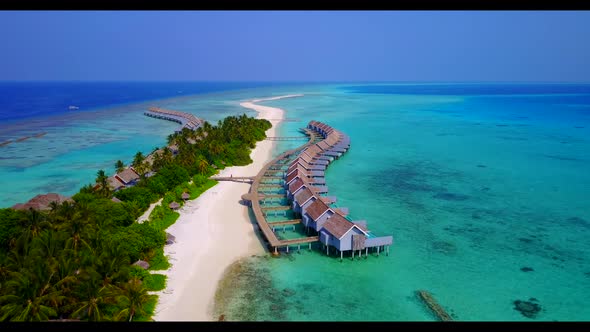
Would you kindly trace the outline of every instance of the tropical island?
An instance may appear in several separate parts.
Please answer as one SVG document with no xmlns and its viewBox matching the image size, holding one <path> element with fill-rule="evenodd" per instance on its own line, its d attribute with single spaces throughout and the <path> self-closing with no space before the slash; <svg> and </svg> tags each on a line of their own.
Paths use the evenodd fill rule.
<svg viewBox="0 0 590 332">
<path fill-rule="evenodd" d="M 165 231 L 180 217 L 177 209 L 217 184 L 208 177 L 227 167 L 252 164 L 250 152 L 272 126 L 268 120 L 242 116 L 229 116 L 215 125 L 205 122 L 197 128 L 185 128 L 168 136 L 168 147 L 156 150 L 147 157 L 138 152 L 129 168 L 120 161 L 116 162 L 117 175 L 108 178 L 104 170 L 98 170 L 95 184 L 86 185 L 70 198 L 56 196 L 47 204 L 40 204 L 44 197 L 38 197 L 26 204 L 0 210 L 0 282 L 0 321 L 150 321 L 158 300 L 155 292 L 164 289 L 166 276 L 157 272 L 171 267 L 164 253 L 164 245 L 174 243 L 174 237 Z"/>
</svg>

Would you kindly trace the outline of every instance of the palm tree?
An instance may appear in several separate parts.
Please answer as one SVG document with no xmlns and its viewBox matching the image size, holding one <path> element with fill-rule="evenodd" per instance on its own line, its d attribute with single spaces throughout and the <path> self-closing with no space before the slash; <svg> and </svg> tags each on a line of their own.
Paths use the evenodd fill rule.
<svg viewBox="0 0 590 332">
<path fill-rule="evenodd" d="M 94 229 L 94 224 L 90 222 L 90 210 L 85 203 L 80 202 L 77 210 L 72 219 L 63 225 L 63 229 L 68 232 L 70 238 L 66 242 L 66 248 L 71 249 L 75 252 L 77 252 L 81 243 L 86 247 L 88 247 L 88 243 L 84 239 L 85 235 L 91 233 Z"/>
<path fill-rule="evenodd" d="M 115 164 L 116 172 L 118 173 L 122 172 L 125 168 L 125 164 L 120 160 L 118 160 Z"/>
<path fill-rule="evenodd" d="M 30 207 L 26 214 L 26 219 L 24 220 L 25 232 L 29 234 L 30 236 L 35 237 L 39 234 L 41 230 L 50 226 L 50 224 L 45 220 L 45 216 L 38 211 Z"/>
<path fill-rule="evenodd" d="M 176 139 L 176 135 L 175 134 L 171 134 L 167 136 L 167 145 L 169 146 L 174 144 Z"/>
<path fill-rule="evenodd" d="M 104 248 L 97 253 L 96 252 L 97 258 L 94 265 L 95 269 L 101 276 L 103 283 L 105 286 L 113 283 L 113 281 L 122 280 L 123 278 L 127 279 L 129 272 L 129 267 L 130 265 L 128 253 L 124 251 L 120 244 L 104 241 Z"/>
<path fill-rule="evenodd" d="M 197 168 L 200 174 L 205 174 L 207 171 L 209 167 L 209 163 L 205 159 L 201 157 L 197 162 Z"/>
<path fill-rule="evenodd" d="M 103 314 L 102 312 L 106 304 L 113 302 L 113 294 L 109 286 L 102 285 L 98 279 L 99 277 L 98 273 L 91 270 L 85 273 L 85 279 L 80 283 L 78 288 L 74 294 L 81 300 L 75 304 L 75 309 L 72 313 L 71 316 L 75 318 L 86 318 L 90 321 L 99 321 L 103 319 Z"/>
<path fill-rule="evenodd" d="M 165 165 L 171 162 L 173 157 L 173 155 L 170 149 L 166 148 L 164 150 L 163 148 L 162 156 Z"/>
<path fill-rule="evenodd" d="M 141 280 L 137 278 L 133 278 L 126 283 L 119 289 L 120 295 L 117 296 L 117 300 L 124 308 L 117 314 L 116 318 L 121 319 L 126 318 L 130 322 L 137 313 L 146 314 L 143 308 L 149 299 L 149 296 L 146 288 L 142 286 Z"/>
<path fill-rule="evenodd" d="M 102 169 L 97 172 L 96 184 L 97 182 L 101 187 L 99 191 L 100 195 L 104 197 L 109 197 L 111 193 L 111 191 L 108 185 L 108 178 L 105 173 Z"/>
<path fill-rule="evenodd" d="M 143 180 L 145 180 L 145 174 L 149 171 L 149 167 L 147 163 L 148 162 L 140 162 L 140 163 L 135 166 L 134 165 L 134 170 L 140 175 L 140 179 Z"/>
<path fill-rule="evenodd" d="M 145 156 L 140 151 L 135 154 L 134 159 L 132 163 L 132 165 L 135 169 L 136 168 L 145 160 Z"/>
<path fill-rule="evenodd" d="M 43 230 L 37 237 L 33 239 L 32 243 L 33 251 L 36 257 L 40 258 L 45 260 L 45 262 L 53 267 L 57 267 L 57 258 L 64 246 L 65 239 L 66 235 L 61 231 L 55 231 Z"/>
<path fill-rule="evenodd" d="M 32 299 L 26 299 L 24 302 L 21 296 L 13 295 L 5 295 L 0 297 L 0 303 L 6 303 L 0 307 L 0 312 L 3 314 L 0 317 L 0 321 L 5 321 L 8 319 L 11 321 L 46 321 L 51 317 L 57 315 L 57 312 L 49 306 L 42 304 L 46 297 L 36 297 Z"/>
<path fill-rule="evenodd" d="M 74 216 L 76 212 L 76 206 L 68 201 L 64 201 L 61 205 L 59 205 L 58 209 L 55 214 L 53 222 L 57 224 L 62 224 L 71 220 Z"/>
<path fill-rule="evenodd" d="M 47 320 L 51 317 L 57 315 L 56 310 L 51 307 L 51 302 L 58 302 L 62 300 L 60 295 L 52 288 L 49 282 L 51 274 L 44 284 L 37 281 L 29 273 L 13 272 L 10 280 L 5 284 L 10 292 L 6 295 L 0 296 L 0 321 L 43 321 Z"/>
</svg>

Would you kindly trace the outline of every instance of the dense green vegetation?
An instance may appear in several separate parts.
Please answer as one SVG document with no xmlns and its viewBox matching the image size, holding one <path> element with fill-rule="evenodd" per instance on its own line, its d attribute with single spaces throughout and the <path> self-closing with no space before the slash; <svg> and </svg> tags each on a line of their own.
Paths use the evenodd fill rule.
<svg viewBox="0 0 590 332">
<path fill-rule="evenodd" d="M 151 273 L 131 264 L 139 260 L 150 262 L 150 270 L 168 269 L 169 263 L 163 253 L 166 237 L 165 229 L 175 222 L 179 215 L 167 207 L 173 201 L 182 204 L 181 194 L 187 192 L 192 200 L 217 182 L 207 179 L 219 168 L 232 165 L 245 165 L 252 162 L 249 155 L 256 142 L 265 138 L 264 132 L 272 126 L 268 121 L 243 116 L 226 118 L 215 126 L 206 123 L 196 131 L 185 130 L 168 136 L 168 143 L 178 148 L 176 155 L 167 148 L 157 150 L 151 165 L 140 151 L 134 156 L 133 166 L 142 177 L 136 186 L 112 193 L 108 186 L 106 173 L 101 170 L 97 173 L 96 186 L 86 185 L 73 197 L 74 203 L 52 204 L 50 211 L 0 209 L 0 321 L 40 321 L 56 319 L 74 319 L 94 321 L 150 321 L 158 298 L 146 292 L 165 288 L 165 276 Z M 162 198 L 162 204 L 154 208 L 147 221 L 140 224 L 135 221 L 149 206 Z M 122 169 L 122 163 L 117 162 L 115 167 Z M 112 196 L 123 202 L 111 201 Z M 155 175 L 147 177 L 151 170 Z"/>
</svg>

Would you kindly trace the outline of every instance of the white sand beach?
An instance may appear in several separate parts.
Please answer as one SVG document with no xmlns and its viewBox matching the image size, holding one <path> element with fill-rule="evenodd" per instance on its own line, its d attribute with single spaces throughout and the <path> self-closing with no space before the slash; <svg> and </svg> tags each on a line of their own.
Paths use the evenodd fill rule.
<svg viewBox="0 0 590 332">
<path fill-rule="evenodd" d="M 218 320 L 213 316 L 214 297 L 218 283 L 227 267 L 240 258 L 251 255 L 263 254 L 265 250 L 254 232 L 254 226 L 248 216 L 248 208 L 240 203 L 241 195 L 248 192 L 250 184 L 230 182 L 221 182 L 192 201 L 188 201 L 180 211 L 180 218 L 166 231 L 176 237 L 175 243 L 166 246 L 164 250 L 172 266 L 169 270 L 156 272 L 168 275 L 167 286 L 163 291 L 157 292 L 159 299 L 153 318 L 156 321 L 205 321 Z M 251 155 L 254 162 L 246 166 L 228 167 L 220 172 L 219 176 L 255 176 L 264 164 L 272 159 L 272 149 L 275 143 L 267 140 L 258 142 Z M 303 95 L 289 95 L 242 102 L 240 106 L 258 111 L 258 118 L 273 119 L 284 119 L 284 113 L 282 109 L 254 104 L 260 101 L 302 96 Z M 266 132 L 267 136 L 276 136 L 276 126 L 278 122 L 273 121 L 273 127 Z"/>
</svg>

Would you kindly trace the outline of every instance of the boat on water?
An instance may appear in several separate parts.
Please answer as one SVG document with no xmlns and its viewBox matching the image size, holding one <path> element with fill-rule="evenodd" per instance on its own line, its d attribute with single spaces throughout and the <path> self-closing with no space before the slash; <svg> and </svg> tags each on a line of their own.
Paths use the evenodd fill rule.
<svg viewBox="0 0 590 332">
<path fill-rule="evenodd" d="M 79 108 L 79 107 L 71 105 L 67 108 L 70 110 L 78 110 Z"/>
</svg>

